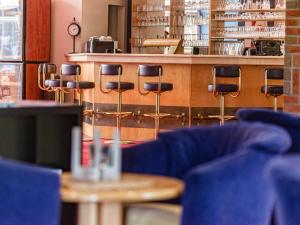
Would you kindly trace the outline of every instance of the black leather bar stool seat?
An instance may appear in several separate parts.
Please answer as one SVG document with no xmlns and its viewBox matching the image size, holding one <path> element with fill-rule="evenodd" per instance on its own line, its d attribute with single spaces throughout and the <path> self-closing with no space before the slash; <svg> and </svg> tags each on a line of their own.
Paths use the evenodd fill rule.
<svg viewBox="0 0 300 225">
<path fill-rule="evenodd" d="M 125 112 L 122 110 L 123 100 L 122 102 L 123 92 L 124 92 L 135 89 L 134 88 L 134 83 L 132 82 L 123 82 L 121 79 L 123 75 L 123 70 L 122 65 L 118 64 L 102 64 L 100 67 L 99 76 L 100 74 L 100 89 L 101 93 L 105 94 L 109 94 L 112 92 L 116 92 L 117 102 L 116 107 L 116 111 L 110 112 L 100 112 L 107 115 L 115 116 L 117 120 L 117 129 L 121 138 L 122 138 L 121 131 L 121 122 L 122 118 L 129 116 L 133 113 L 131 112 Z M 103 85 L 103 81 L 104 77 L 114 77 L 114 79 L 104 83 Z M 121 143 L 130 143 L 132 142 L 126 141 L 121 141 Z"/>
<path fill-rule="evenodd" d="M 163 69 L 161 65 L 139 65 L 138 70 L 138 90 L 140 94 L 145 96 L 149 94 L 150 93 L 154 93 L 155 95 L 155 112 L 151 113 L 144 114 L 144 116 L 148 116 L 154 118 L 155 122 L 155 138 L 157 138 L 157 135 L 159 131 L 160 125 L 159 126 L 160 120 L 160 118 L 166 117 L 171 115 L 168 113 L 161 113 L 160 110 L 160 104 L 161 94 L 168 91 L 172 91 L 173 89 L 173 84 L 171 83 L 162 82 Z M 146 77 L 151 79 L 156 77 L 157 82 L 149 82 L 147 81 L 143 83 L 143 89 L 145 90 L 141 90 L 141 77 Z"/>
<path fill-rule="evenodd" d="M 130 82 L 120 82 L 120 91 L 123 92 L 129 90 L 133 90 L 134 88 L 134 84 Z M 119 90 L 119 86 L 118 82 L 116 82 L 110 81 L 112 82 L 107 82 L 105 85 L 105 87 L 106 89 L 111 90 L 117 91 Z"/>
<path fill-rule="evenodd" d="M 53 87 L 54 88 L 60 87 L 60 81 L 59 79 L 55 79 L 53 80 L 45 80 L 45 86 L 49 87 Z M 67 81 L 63 81 L 63 87 L 66 87 L 67 85 Z"/>
<path fill-rule="evenodd" d="M 95 88 L 95 84 L 94 82 L 84 81 L 68 81 L 67 84 L 67 88 L 70 89 L 91 89 Z"/>
<path fill-rule="evenodd" d="M 224 95 L 234 92 L 238 92 L 239 88 L 238 85 L 232 84 L 214 84 L 216 85 L 210 84 L 212 85 L 208 85 L 208 91 L 211 92 L 215 91 L 219 93 Z"/>
<path fill-rule="evenodd" d="M 60 74 L 60 78 L 62 82 L 67 80 L 62 80 L 64 76 L 65 77 L 74 77 L 75 79 L 70 81 L 68 78 L 66 87 L 61 87 L 63 93 L 69 93 L 68 91 L 72 90 L 79 95 L 79 99 L 78 104 L 81 105 L 83 104 L 83 92 L 90 89 L 94 89 L 95 87 L 95 83 L 93 82 L 80 80 L 81 70 L 81 69 L 80 65 L 74 64 L 62 64 L 61 67 Z M 87 111 L 92 111 L 90 110 L 85 110 L 85 115 Z M 93 95 L 94 97 L 94 93 L 93 91 Z M 60 98 L 63 99 L 63 98 L 64 97 Z"/>
<path fill-rule="evenodd" d="M 38 69 L 38 86 L 41 90 L 49 92 L 54 92 L 55 94 L 55 101 L 58 102 L 60 101 L 60 91 L 59 78 L 58 81 L 58 86 L 57 83 L 57 77 L 56 72 L 57 74 L 57 68 L 55 64 L 47 63 L 40 63 Z"/>
<path fill-rule="evenodd" d="M 159 83 L 151 82 L 145 82 L 144 85 L 144 90 L 146 91 L 155 92 L 159 91 Z M 160 91 L 161 93 L 166 91 L 170 91 L 173 90 L 173 84 L 171 83 L 160 83 L 161 87 Z"/>
<path fill-rule="evenodd" d="M 240 94 L 241 86 L 241 70 L 239 66 L 235 66 L 233 65 L 231 66 L 214 66 L 213 69 L 213 84 L 209 84 L 208 87 L 208 91 L 213 93 L 215 97 L 219 96 L 220 98 L 220 115 L 212 115 L 207 117 L 210 118 L 216 118 L 220 120 L 220 125 L 224 124 L 225 119 L 231 119 L 235 117 L 233 116 L 229 116 L 225 115 L 225 96 L 227 95 L 231 95 L 232 97 L 236 97 Z M 232 82 L 231 79 L 238 79 L 238 83 L 237 81 L 236 84 L 228 83 L 224 83 L 226 79 L 230 82 Z M 222 79 L 221 83 L 218 82 L 220 78 Z"/>
<path fill-rule="evenodd" d="M 278 110 L 278 97 L 282 95 L 283 95 L 283 85 L 274 84 L 275 81 L 282 81 L 284 77 L 284 69 L 282 68 L 267 68 L 265 71 L 265 80 L 264 84 L 261 88 L 261 92 L 267 97 L 271 96 L 274 98 L 274 102 L 273 106 L 275 112 L 276 111 Z"/>
<path fill-rule="evenodd" d="M 281 85 L 270 85 L 266 86 L 262 86 L 261 88 L 261 92 L 263 93 L 267 93 L 269 95 L 274 96 L 278 96 L 283 95 L 283 86 Z"/>
</svg>

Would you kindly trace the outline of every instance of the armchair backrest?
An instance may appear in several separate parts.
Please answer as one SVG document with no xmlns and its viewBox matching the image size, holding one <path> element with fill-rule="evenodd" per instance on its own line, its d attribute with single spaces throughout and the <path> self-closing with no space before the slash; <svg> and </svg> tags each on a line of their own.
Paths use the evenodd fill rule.
<svg viewBox="0 0 300 225">
<path fill-rule="evenodd" d="M 26 225 L 40 224 L 47 225 L 58 225 L 60 217 L 60 197 L 59 193 L 60 185 L 60 181 L 59 174 L 55 171 L 54 171 L 12 161 L 0 159 L 0 218 L 1 224 Z"/>
<path fill-rule="evenodd" d="M 285 129 L 290 135 L 292 140 L 292 144 L 288 151 L 289 152 L 300 152 L 300 117 L 289 113 L 281 112 L 275 112 L 270 110 L 258 109 L 242 109 L 237 112 L 237 116 L 239 120 L 243 121 L 254 122 L 262 122 L 279 126 Z"/>
<path fill-rule="evenodd" d="M 258 123 L 248 123 L 232 123 L 224 126 L 198 127 L 187 129 L 182 129 L 170 132 L 160 133 L 157 140 L 148 142 L 128 148 L 124 149 L 123 154 L 123 171 L 132 172 L 148 173 L 160 175 L 170 176 L 182 179 L 190 169 L 200 164 L 209 162 L 223 156 L 235 153 L 238 151 L 259 150 L 277 154 L 286 151 L 290 144 L 290 140 L 287 134 L 281 129 L 274 126 L 268 126 Z"/>
</svg>

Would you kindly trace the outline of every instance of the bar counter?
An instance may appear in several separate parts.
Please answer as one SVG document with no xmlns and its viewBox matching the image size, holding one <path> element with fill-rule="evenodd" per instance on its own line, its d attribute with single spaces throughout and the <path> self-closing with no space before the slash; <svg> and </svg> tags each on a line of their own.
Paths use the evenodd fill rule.
<svg viewBox="0 0 300 225">
<path fill-rule="evenodd" d="M 106 63 L 113 63 L 122 64 L 123 70 L 122 81 L 134 82 L 136 88 L 132 91 L 123 92 L 123 111 L 128 111 L 133 112 L 135 116 L 122 119 L 122 139 L 139 140 L 150 139 L 154 137 L 154 121 L 152 118 L 142 117 L 144 113 L 154 112 L 155 96 L 151 94 L 147 96 L 142 96 L 138 93 L 137 86 L 137 69 L 139 64 L 161 64 L 163 67 L 163 82 L 169 82 L 173 83 L 174 88 L 172 92 L 163 93 L 161 99 L 161 112 L 171 113 L 174 117 L 162 119 L 161 124 L 162 129 L 169 129 L 206 123 L 201 117 L 219 113 L 219 98 L 214 97 L 212 93 L 208 92 L 208 84 L 212 84 L 212 67 L 215 65 L 240 65 L 242 73 L 242 84 L 240 96 L 233 98 L 227 95 L 225 99 L 225 112 L 233 114 L 238 108 L 245 107 L 250 107 L 271 108 L 273 105 L 273 98 L 267 98 L 260 90 L 264 83 L 264 70 L 268 67 L 283 67 L 284 63 L 284 57 L 278 56 L 213 56 L 171 55 L 149 54 L 82 54 L 70 54 L 65 56 L 68 62 L 80 64 L 82 69 L 82 79 L 95 82 L 96 86 L 95 91 L 87 91 L 84 95 L 84 101 L 86 106 L 91 108 L 94 101 L 95 105 L 95 110 L 99 112 L 116 110 L 116 93 L 104 94 L 101 93 L 99 87 L 99 73 L 100 65 Z M 103 138 L 110 138 L 113 127 L 116 123 L 115 118 L 98 118 L 94 121 L 95 125 L 101 129 Z M 91 118 L 85 118 L 85 132 L 88 136 L 92 134 Z M 113 77 L 104 77 L 103 82 L 117 79 Z M 279 107 L 282 107 L 282 96 L 279 99 Z M 150 81 L 152 78 L 143 78 L 143 81 Z M 237 82 L 233 80 L 229 82 Z"/>
</svg>

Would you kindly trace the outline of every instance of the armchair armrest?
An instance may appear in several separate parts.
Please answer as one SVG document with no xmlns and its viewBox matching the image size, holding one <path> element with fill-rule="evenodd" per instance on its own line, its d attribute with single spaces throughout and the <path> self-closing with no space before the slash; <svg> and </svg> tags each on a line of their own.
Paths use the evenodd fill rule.
<svg viewBox="0 0 300 225">
<path fill-rule="evenodd" d="M 162 140 L 158 139 L 159 140 L 147 142 L 134 146 L 127 148 L 122 149 L 122 171 L 124 172 L 141 173 L 157 175 L 167 175 L 167 156 L 166 147 Z"/>
<path fill-rule="evenodd" d="M 235 225 L 264 225 L 269 224 L 274 202 L 274 196 L 270 185 L 263 177 L 263 170 L 267 161 L 274 155 L 268 152 L 254 151 L 242 151 L 236 154 L 227 156 L 209 163 L 198 166 L 189 172 L 186 178 L 185 191 L 183 198 L 183 205 L 184 207 L 182 221 L 181 225 L 193 225 L 197 224 L 218 225 L 226 224 Z"/>
</svg>

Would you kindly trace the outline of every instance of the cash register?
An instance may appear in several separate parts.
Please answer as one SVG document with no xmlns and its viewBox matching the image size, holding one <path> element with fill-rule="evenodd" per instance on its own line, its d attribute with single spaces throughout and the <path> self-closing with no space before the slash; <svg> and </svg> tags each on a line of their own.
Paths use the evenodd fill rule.
<svg viewBox="0 0 300 225">
<path fill-rule="evenodd" d="M 118 42 L 113 40 L 112 37 L 108 36 L 102 36 L 98 37 L 96 36 L 92 36 L 94 37 L 90 37 L 90 39 L 86 42 L 85 47 L 85 52 L 88 53 L 121 53 L 123 52 L 119 49 L 118 48 Z"/>
</svg>

